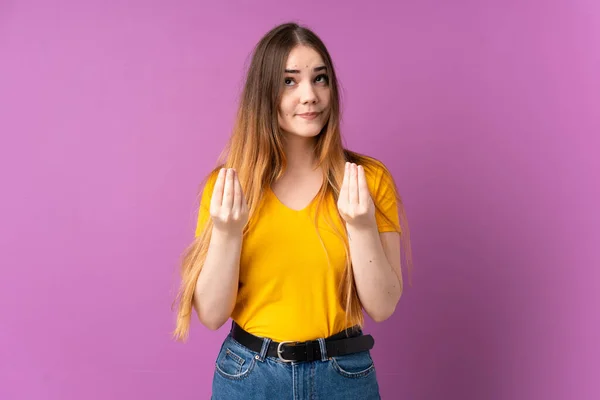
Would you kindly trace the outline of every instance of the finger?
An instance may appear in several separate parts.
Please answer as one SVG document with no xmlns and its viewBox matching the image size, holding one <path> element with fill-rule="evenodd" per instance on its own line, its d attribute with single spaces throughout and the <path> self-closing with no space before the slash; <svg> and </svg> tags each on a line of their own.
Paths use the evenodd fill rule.
<svg viewBox="0 0 600 400">
<path fill-rule="evenodd" d="M 238 218 L 241 212 L 242 200 L 242 192 L 240 183 L 238 177 L 236 172 L 234 175 L 234 190 L 233 213 L 233 217 Z"/>
<path fill-rule="evenodd" d="M 364 167 L 360 166 L 358 168 L 358 189 L 359 203 L 363 205 L 367 205 L 369 200 L 370 195 L 365 172 Z"/>
<path fill-rule="evenodd" d="M 349 189 L 349 200 L 350 204 L 358 204 L 359 198 L 358 200 L 358 196 L 357 171 L 356 164 L 352 164 L 349 179 L 349 185 L 348 191 Z"/>
<path fill-rule="evenodd" d="M 228 169 L 227 174 L 225 186 L 224 190 L 222 206 L 227 210 L 231 210 L 233 203 L 234 188 L 233 177 L 234 173 L 232 169 Z"/>
<path fill-rule="evenodd" d="M 211 209 L 216 207 L 220 208 L 222 203 L 224 187 L 225 183 L 226 169 L 222 168 L 219 172 L 214 186 L 212 195 L 211 200 Z"/>
<path fill-rule="evenodd" d="M 348 185 L 349 177 L 348 179 L 349 169 L 349 164 L 350 163 L 346 162 L 344 175 L 340 191 L 339 199 L 343 201 L 343 202 L 347 202 L 349 198 L 348 189 Z"/>
</svg>

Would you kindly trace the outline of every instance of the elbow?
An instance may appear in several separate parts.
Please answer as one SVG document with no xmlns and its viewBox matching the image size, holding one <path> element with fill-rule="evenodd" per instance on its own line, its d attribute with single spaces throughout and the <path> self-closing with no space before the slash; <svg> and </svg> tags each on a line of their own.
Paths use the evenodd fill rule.
<svg viewBox="0 0 600 400">
<path fill-rule="evenodd" d="M 226 321 L 218 321 L 214 320 L 216 321 L 205 321 L 201 323 L 207 328 L 212 331 L 215 331 L 222 327 Z"/>
<path fill-rule="evenodd" d="M 196 313 L 201 324 L 210 330 L 215 331 L 219 329 L 226 323 L 229 318 L 229 316 L 220 315 L 214 312 L 212 313 L 206 311 L 208 310 L 203 310 L 199 308 Z"/>
<path fill-rule="evenodd" d="M 368 310 L 365 310 L 369 316 L 374 322 L 378 323 L 383 322 L 390 318 L 394 313 L 398 302 L 400 297 L 400 294 L 397 299 L 394 299 L 387 304 L 382 305 L 374 307 Z"/>
<path fill-rule="evenodd" d="M 378 323 L 383 322 L 388 319 L 392 316 L 395 310 L 395 306 L 390 308 L 368 312 L 369 315 L 374 322 Z"/>
<path fill-rule="evenodd" d="M 219 329 L 224 325 L 228 318 L 215 317 L 209 316 L 202 316 L 198 315 L 199 319 L 203 326 L 207 328 L 212 331 L 215 331 Z"/>
</svg>

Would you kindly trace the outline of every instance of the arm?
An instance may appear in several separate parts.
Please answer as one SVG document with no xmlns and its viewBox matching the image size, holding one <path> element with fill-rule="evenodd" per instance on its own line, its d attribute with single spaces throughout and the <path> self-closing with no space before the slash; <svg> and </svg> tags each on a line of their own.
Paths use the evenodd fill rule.
<svg viewBox="0 0 600 400">
<path fill-rule="evenodd" d="M 213 229 L 205 262 L 197 281 L 194 293 L 194 307 L 201 323 L 211 330 L 215 330 L 221 327 L 231 315 L 236 302 L 239 279 L 239 264 L 241 249 L 242 233 L 231 235 Z"/>
<path fill-rule="evenodd" d="M 372 319 L 378 322 L 385 320 L 392 315 L 401 296 L 403 287 L 400 263 L 400 249 L 399 234 L 395 232 L 389 232 L 379 233 L 375 215 L 375 207 L 369 191 L 363 167 L 352 164 L 347 164 L 338 202 L 338 207 L 342 216 L 346 222 L 354 277 L 358 295 L 365 310 Z"/>
<path fill-rule="evenodd" d="M 401 296 L 403 287 L 400 269 L 400 247 L 399 234 L 395 232 L 386 232 L 379 234 L 376 224 L 375 226 L 355 229 L 348 225 L 348 231 L 350 239 L 350 250 L 353 267 L 353 273 L 358 294 L 364 309 L 371 318 L 377 322 L 384 321 L 392 315 Z"/>
<path fill-rule="evenodd" d="M 233 170 L 221 170 L 218 177 L 213 190 L 210 207 L 210 215 L 214 223 L 206 258 L 196 284 L 194 295 L 194 307 L 201 323 L 211 330 L 215 330 L 219 328 L 228 320 L 235 306 L 239 281 L 239 267 L 243 236 L 242 232 L 247 220 L 247 207 L 237 176 Z"/>
</svg>

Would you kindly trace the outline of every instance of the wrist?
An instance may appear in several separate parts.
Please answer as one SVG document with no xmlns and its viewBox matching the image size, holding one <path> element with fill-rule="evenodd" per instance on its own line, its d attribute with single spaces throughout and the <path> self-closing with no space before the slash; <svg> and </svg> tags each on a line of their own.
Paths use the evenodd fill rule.
<svg viewBox="0 0 600 400">
<path fill-rule="evenodd" d="M 224 241 L 234 241 L 239 240 L 241 241 L 243 234 L 242 230 L 238 229 L 225 229 L 215 226 L 214 226 L 212 231 L 211 240 Z"/>
<path fill-rule="evenodd" d="M 375 220 L 360 224 L 352 223 L 346 223 L 346 227 L 349 234 L 357 235 L 378 233 L 378 228 L 377 224 Z"/>
</svg>

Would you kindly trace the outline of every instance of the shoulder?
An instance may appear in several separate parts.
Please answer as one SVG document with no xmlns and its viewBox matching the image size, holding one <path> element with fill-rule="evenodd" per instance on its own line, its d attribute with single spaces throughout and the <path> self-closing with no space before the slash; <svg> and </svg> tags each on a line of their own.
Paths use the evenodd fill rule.
<svg viewBox="0 0 600 400">
<path fill-rule="evenodd" d="M 346 160 L 348 161 L 364 167 L 367 174 L 371 174 L 376 175 L 388 172 L 390 172 L 384 162 L 372 156 L 356 152 L 354 151 L 346 150 L 344 151 Z"/>
<path fill-rule="evenodd" d="M 211 171 L 205 176 L 200 184 L 200 192 L 201 202 L 203 206 L 207 207 L 209 202 L 220 171 L 223 166 L 218 166 Z"/>
<path fill-rule="evenodd" d="M 347 160 L 361 166 L 365 169 L 365 174 L 369 188 L 374 193 L 378 192 L 382 186 L 389 187 L 395 187 L 393 175 L 392 174 L 386 164 L 382 161 L 372 156 L 350 151 L 346 151 L 346 156 Z"/>
<path fill-rule="evenodd" d="M 208 188 L 212 189 L 213 188 L 215 184 L 222 166 L 217 166 L 211 171 L 206 175 L 204 177 L 201 184 L 204 188 Z"/>
</svg>

